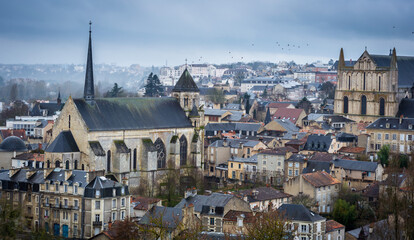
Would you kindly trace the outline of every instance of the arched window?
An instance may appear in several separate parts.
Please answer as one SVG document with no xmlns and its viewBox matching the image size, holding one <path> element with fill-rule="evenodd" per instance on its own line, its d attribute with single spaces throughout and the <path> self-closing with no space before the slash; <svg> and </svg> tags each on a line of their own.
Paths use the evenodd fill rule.
<svg viewBox="0 0 414 240">
<path fill-rule="evenodd" d="M 362 95 L 361 100 L 361 113 L 362 115 L 366 115 L 367 100 L 365 95 Z"/>
<path fill-rule="evenodd" d="M 51 161 L 47 160 L 47 168 L 50 168 L 50 162 Z"/>
<path fill-rule="evenodd" d="M 82 166 L 82 170 L 85 170 L 85 167 L 83 163 Z"/>
<path fill-rule="evenodd" d="M 65 168 L 68 169 L 69 169 L 69 166 L 70 164 L 68 159 L 66 162 L 66 164 Z"/>
<path fill-rule="evenodd" d="M 189 98 L 186 96 L 184 99 L 184 107 L 187 108 L 189 104 Z"/>
<path fill-rule="evenodd" d="M 351 76 L 349 76 L 348 79 L 348 89 L 351 90 Z"/>
<path fill-rule="evenodd" d="M 379 76 L 378 89 L 379 93 L 381 90 L 381 76 Z"/>
<path fill-rule="evenodd" d="M 69 114 L 68 119 L 68 127 L 70 130 L 71 126 L 71 117 Z"/>
<path fill-rule="evenodd" d="M 75 170 L 78 169 L 78 160 L 75 160 L 74 163 L 74 168 Z"/>
<path fill-rule="evenodd" d="M 367 89 L 366 88 L 365 85 L 366 87 L 366 74 L 364 71 L 363 80 L 363 90 Z"/>
<path fill-rule="evenodd" d="M 159 137 L 155 142 L 154 144 L 157 151 L 157 167 L 158 169 L 167 167 L 166 166 L 166 153 L 165 146 L 163 142 Z"/>
<path fill-rule="evenodd" d="M 183 166 L 187 164 L 187 140 L 185 136 L 186 135 L 182 135 L 180 139 L 180 165 Z"/>
<path fill-rule="evenodd" d="M 136 170 L 137 168 L 137 149 L 135 148 L 133 152 L 133 169 Z"/>
<path fill-rule="evenodd" d="M 346 95 L 343 100 L 343 113 L 346 113 L 344 114 L 348 113 L 348 98 Z"/>
<path fill-rule="evenodd" d="M 111 152 L 109 149 L 107 152 L 107 172 L 110 172 L 111 170 Z"/>
<path fill-rule="evenodd" d="M 385 102 L 384 98 L 380 98 L 380 106 L 379 115 L 384 116 L 385 114 Z"/>
<path fill-rule="evenodd" d="M 60 163 L 59 160 L 56 160 L 55 163 L 55 168 L 59 168 L 60 167 Z"/>
</svg>

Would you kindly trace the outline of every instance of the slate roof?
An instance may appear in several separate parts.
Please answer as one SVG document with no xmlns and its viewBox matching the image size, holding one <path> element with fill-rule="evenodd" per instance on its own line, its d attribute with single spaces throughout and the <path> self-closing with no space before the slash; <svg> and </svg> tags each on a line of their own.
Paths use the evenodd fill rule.
<svg viewBox="0 0 414 240">
<path fill-rule="evenodd" d="M 302 174 L 309 173 L 320 171 L 324 171 L 328 173 L 330 173 L 330 168 L 331 164 L 330 162 L 318 161 L 308 161 L 307 163 L 307 167 L 303 169 Z"/>
<path fill-rule="evenodd" d="M 198 110 L 195 104 L 194 103 L 191 111 L 189 114 L 189 117 L 200 117 Z"/>
<path fill-rule="evenodd" d="M 328 173 L 324 171 L 319 171 L 315 172 L 302 174 L 303 179 L 310 183 L 312 186 L 317 187 L 327 186 L 341 183 L 340 181 L 334 178 Z"/>
<path fill-rule="evenodd" d="M 414 131 L 414 118 L 403 118 L 400 125 L 399 120 L 401 119 L 397 118 L 378 118 L 378 119 L 365 128 L 370 129 L 387 129 L 387 124 L 389 124 L 389 129 L 398 130 L 403 130 L 405 131 L 410 130 Z M 409 128 L 411 124 L 411 129 L 409 129 Z"/>
<path fill-rule="evenodd" d="M 212 195 L 197 195 L 188 197 L 187 199 L 184 198 L 174 207 L 183 209 L 182 208 L 187 205 L 192 204 L 194 205 L 194 211 L 200 213 L 202 212 L 203 205 L 204 206 L 223 207 L 223 209 L 226 205 L 234 196 L 229 194 L 215 193 L 210 194 Z"/>
<path fill-rule="evenodd" d="M 142 218 L 139 222 L 139 224 L 146 225 L 153 225 L 158 226 L 158 223 L 159 224 L 157 220 L 162 220 L 162 226 L 168 228 L 169 232 L 177 228 L 178 224 L 180 224 L 182 220 L 183 216 L 182 209 L 180 208 L 172 207 L 156 206 L 155 206 L 149 210 Z M 154 221 L 153 219 L 155 219 L 155 223 Z"/>
<path fill-rule="evenodd" d="M 378 165 L 378 163 L 376 162 L 360 161 L 352 160 L 336 159 L 331 162 L 333 163 L 335 167 L 342 168 L 348 170 L 362 171 L 373 172 L 377 169 Z"/>
<path fill-rule="evenodd" d="M 230 111 L 227 110 L 215 109 L 205 109 L 204 112 L 205 110 L 205 114 L 203 115 L 208 116 L 221 116 L 225 113 Z"/>
<path fill-rule="evenodd" d="M 143 210 L 147 211 L 149 207 L 152 203 L 153 204 L 157 203 L 161 201 L 161 199 L 155 198 L 146 197 L 140 196 L 135 196 L 137 197 L 132 197 L 132 198 L 131 202 L 136 204 L 134 208 L 132 209 L 139 210 Z"/>
<path fill-rule="evenodd" d="M 298 162 L 303 162 L 301 163 L 305 162 L 306 156 L 305 156 L 301 154 L 292 154 L 287 160 L 287 161 Z"/>
<path fill-rule="evenodd" d="M 100 141 L 92 141 L 90 142 L 89 143 L 89 144 L 91 148 L 95 155 L 96 156 L 105 156 L 106 154 L 101 145 L 99 142 Z"/>
<path fill-rule="evenodd" d="M 119 153 L 129 153 L 129 150 L 124 141 L 115 140 L 114 142 L 115 148 L 116 146 L 116 151 Z"/>
<path fill-rule="evenodd" d="M 357 141 L 357 138 L 359 138 L 355 135 L 343 132 L 341 132 L 336 135 L 336 140 L 342 142 L 352 142 Z"/>
<path fill-rule="evenodd" d="M 47 148 L 45 151 L 48 152 L 60 152 L 58 153 L 67 152 L 79 152 L 79 149 L 73 136 L 71 132 L 72 131 L 63 131 L 59 133 L 59 134 Z"/>
<path fill-rule="evenodd" d="M 318 135 L 314 134 L 308 136 L 307 141 L 304 147 L 305 150 L 317 151 L 326 152 L 328 151 L 332 141 L 331 136 L 332 135 Z"/>
<path fill-rule="evenodd" d="M 107 178 L 102 176 L 98 176 L 93 179 L 85 188 L 84 196 L 87 197 L 91 198 L 95 198 L 97 190 L 100 190 L 100 198 L 111 197 L 113 196 L 113 189 L 116 189 L 116 195 L 119 196 L 121 195 L 121 189 L 124 188 L 125 194 L 125 195 L 129 195 L 128 187 L 120 183 Z"/>
<path fill-rule="evenodd" d="M 397 56 L 398 79 L 398 83 L 399 87 L 409 87 L 413 84 L 414 74 L 414 57 L 406 56 Z M 380 67 L 390 67 L 391 63 L 392 56 L 388 55 L 374 55 L 370 54 L 370 56 L 375 63 Z"/>
<path fill-rule="evenodd" d="M 186 68 L 180 77 L 172 91 L 175 92 L 199 92 L 200 90 L 198 88 L 191 75 Z"/>
<path fill-rule="evenodd" d="M 227 139 L 223 140 L 218 140 L 209 145 L 212 147 L 224 147 L 223 143 L 225 142 L 223 141 L 227 141 L 227 146 L 239 148 L 240 145 L 251 147 L 253 147 L 260 143 L 260 141 L 251 140 L 239 139 Z"/>
<path fill-rule="evenodd" d="M 260 187 L 258 188 L 250 189 L 241 191 L 238 193 L 242 196 L 246 196 L 249 203 L 252 202 L 263 201 L 275 199 L 286 198 L 291 197 L 291 195 L 277 190 L 271 187 Z"/>
<path fill-rule="evenodd" d="M 396 117 L 398 117 L 402 116 L 406 118 L 414 118 L 414 99 L 412 98 L 403 98 L 400 103 L 399 106 L 398 111 L 396 115 Z"/>
<path fill-rule="evenodd" d="M 224 107 L 221 109 L 228 110 L 242 110 L 241 104 L 238 104 L 230 103 L 228 104 Z"/>
<path fill-rule="evenodd" d="M 310 158 L 309 160 L 312 161 L 321 161 L 330 162 L 336 157 L 333 154 L 325 152 L 315 152 Z"/>
<path fill-rule="evenodd" d="M 257 154 L 254 155 L 249 158 L 243 158 L 235 157 L 231 157 L 228 161 L 234 162 L 249 163 L 257 163 Z"/>
<path fill-rule="evenodd" d="M 272 149 L 267 149 L 260 152 L 259 154 L 277 155 L 284 155 L 288 152 L 297 153 L 298 151 L 294 148 L 287 146 L 289 147 L 279 147 Z"/>
<path fill-rule="evenodd" d="M 362 195 L 366 197 L 379 198 L 379 183 L 377 182 L 374 183 L 368 186 L 364 189 L 362 191 Z"/>
<path fill-rule="evenodd" d="M 205 127 L 205 131 L 227 131 L 225 132 L 232 131 L 252 131 L 256 132 L 260 129 L 261 125 L 260 123 L 208 123 Z"/>
<path fill-rule="evenodd" d="M 187 128 L 193 126 L 185 114 L 178 102 L 175 98 L 105 98 L 103 99 L 95 99 L 93 104 L 89 104 L 83 99 L 74 99 L 75 104 L 87 126 L 90 131 L 132 130 L 149 129 L 176 128 Z"/>
<path fill-rule="evenodd" d="M 19 152 L 23 152 L 27 151 L 26 145 L 25 144 L 21 138 L 14 136 L 9 136 L 0 143 L 0 152 L 15 152 L 13 151 Z"/>
<path fill-rule="evenodd" d="M 330 120 L 330 123 L 341 123 L 356 122 L 343 116 L 337 115 L 327 115 L 323 117 Z"/>
<path fill-rule="evenodd" d="M 302 205 L 296 204 L 282 204 L 278 209 L 278 211 L 282 213 L 288 220 L 293 221 L 298 221 L 313 222 L 318 221 L 326 219 L 325 218 L 307 209 L 307 208 Z"/>
</svg>

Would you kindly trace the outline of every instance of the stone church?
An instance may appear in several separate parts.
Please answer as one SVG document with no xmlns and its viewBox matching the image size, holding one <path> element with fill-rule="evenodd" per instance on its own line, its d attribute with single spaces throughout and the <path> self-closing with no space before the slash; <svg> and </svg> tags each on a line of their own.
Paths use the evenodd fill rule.
<svg viewBox="0 0 414 240">
<path fill-rule="evenodd" d="M 335 114 L 345 115 L 349 118 L 358 122 L 362 121 L 367 122 L 376 120 L 379 117 L 396 117 L 400 103 L 403 98 L 408 98 L 413 95 L 414 85 L 414 57 L 401 56 L 397 56 L 395 48 L 387 55 L 377 55 L 369 54 L 366 49 L 357 61 L 345 61 L 343 50 L 341 48 L 338 66 L 338 82 L 335 94 L 334 110 Z"/>
<path fill-rule="evenodd" d="M 136 189 L 142 184 L 147 186 L 149 195 L 154 194 L 158 186 L 162 181 L 168 168 L 183 169 L 187 168 L 197 169 L 202 167 L 202 132 L 200 135 L 200 128 L 203 124 L 203 112 L 199 110 L 199 90 L 191 76 L 186 69 L 175 86 L 172 94 L 175 98 L 164 97 L 160 98 L 108 98 L 96 99 L 94 95 L 94 83 L 93 72 L 91 31 L 89 31 L 89 41 L 84 92 L 84 97 L 80 99 L 69 98 L 55 123 L 50 143 L 45 152 L 45 164 L 47 168 L 58 167 L 67 169 L 98 170 L 104 170 L 119 181 L 128 184 L 131 190 Z"/>
</svg>

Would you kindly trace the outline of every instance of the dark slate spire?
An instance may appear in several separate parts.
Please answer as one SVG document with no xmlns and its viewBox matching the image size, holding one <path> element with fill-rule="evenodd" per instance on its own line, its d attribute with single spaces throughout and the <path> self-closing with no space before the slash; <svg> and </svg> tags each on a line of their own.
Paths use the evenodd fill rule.
<svg viewBox="0 0 414 240">
<path fill-rule="evenodd" d="M 89 25 L 90 25 L 89 32 L 89 42 L 88 51 L 87 62 L 85 79 L 84 92 L 84 99 L 87 100 L 94 100 L 94 86 L 93 71 L 92 52 L 91 33 L 91 26 L 92 22 L 90 20 Z"/>
<path fill-rule="evenodd" d="M 189 117 L 200 117 L 198 110 L 195 104 L 196 103 L 194 103 L 191 111 L 189 115 Z"/>
<path fill-rule="evenodd" d="M 186 68 L 179 79 L 174 88 L 172 91 L 175 92 L 199 92 L 199 90 L 197 86 L 192 77 Z"/>
<path fill-rule="evenodd" d="M 60 88 L 59 90 L 57 100 L 57 104 L 60 105 L 61 103 L 61 99 Z"/>
<path fill-rule="evenodd" d="M 265 120 L 264 122 L 265 124 L 266 125 L 271 122 L 271 117 L 269 107 L 267 109 Z"/>
</svg>

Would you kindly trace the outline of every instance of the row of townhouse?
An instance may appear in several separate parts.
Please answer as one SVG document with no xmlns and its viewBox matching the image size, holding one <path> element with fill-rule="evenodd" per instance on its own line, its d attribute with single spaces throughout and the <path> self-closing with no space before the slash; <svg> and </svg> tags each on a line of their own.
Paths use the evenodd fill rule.
<svg viewBox="0 0 414 240">
<path fill-rule="evenodd" d="M 103 176 L 101 172 L 89 172 L 78 170 L 64 170 L 58 168 L 54 169 L 33 170 L 21 169 L 17 169 L 3 170 L 0 174 L 0 198 L 5 200 L 13 206 L 22 209 L 22 214 L 26 222 L 27 229 L 32 230 L 43 229 L 48 233 L 66 238 L 89 238 L 99 233 L 103 230 L 107 228 L 110 223 L 116 220 L 121 220 L 129 216 L 130 208 L 130 197 L 128 186 L 119 183 Z"/>
</svg>

